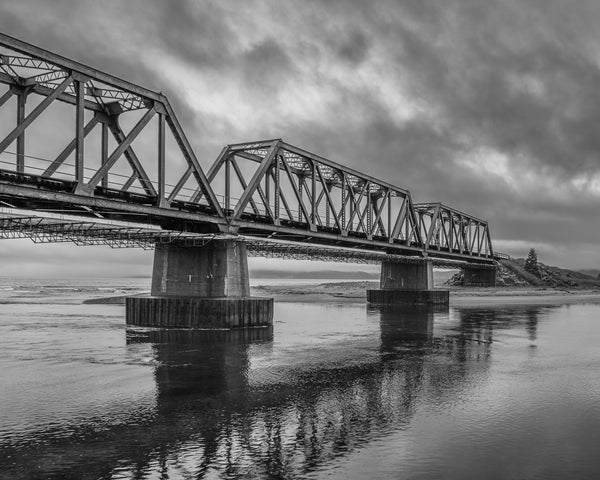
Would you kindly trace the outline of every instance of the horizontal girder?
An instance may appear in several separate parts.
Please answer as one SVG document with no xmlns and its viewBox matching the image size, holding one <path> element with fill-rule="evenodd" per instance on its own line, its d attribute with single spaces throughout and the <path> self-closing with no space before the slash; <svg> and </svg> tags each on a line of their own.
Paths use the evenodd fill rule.
<svg viewBox="0 0 600 480">
<path fill-rule="evenodd" d="M 158 244 L 176 244 L 184 246 L 203 246 L 218 238 L 228 238 L 232 235 L 191 233 L 183 231 L 167 230 L 145 224 L 101 219 L 92 220 L 85 216 L 44 213 L 42 217 L 39 212 L 0 207 L 0 239 L 26 238 L 36 243 L 55 243 L 70 242 L 79 246 L 106 245 L 112 248 L 140 248 L 151 250 Z M 274 258 L 314 260 L 349 263 L 379 263 L 383 260 L 404 263 L 417 263 L 426 261 L 423 257 L 389 254 L 361 249 L 337 248 L 303 243 L 243 236 L 249 255 Z M 474 264 L 464 261 L 438 258 L 429 260 L 437 266 L 457 268 L 468 265 L 472 267 L 486 267 L 483 263 Z"/>
</svg>

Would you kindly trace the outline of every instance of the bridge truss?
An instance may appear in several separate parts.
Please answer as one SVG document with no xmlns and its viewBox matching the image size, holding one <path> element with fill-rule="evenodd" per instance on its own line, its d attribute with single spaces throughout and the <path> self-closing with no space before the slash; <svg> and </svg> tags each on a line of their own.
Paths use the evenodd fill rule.
<svg viewBox="0 0 600 480">
<path fill-rule="evenodd" d="M 321 256 L 352 258 L 351 250 L 371 252 L 373 257 L 389 256 L 431 258 L 489 264 L 495 258 L 487 222 L 441 204 L 414 204 L 409 191 L 336 163 L 278 139 L 227 145 L 205 174 L 166 96 L 20 41 L 0 33 L 0 206 L 37 212 L 28 219 L 3 219 L 0 225 L 1 236 L 27 236 L 35 240 L 60 239 L 88 244 L 92 242 L 148 248 L 153 242 L 197 242 L 207 235 L 234 234 L 256 240 L 250 250 L 267 254 Z M 88 220 L 63 226 L 47 220 L 47 212 L 59 212 Z M 106 221 L 146 225 L 139 232 L 106 226 Z"/>
</svg>

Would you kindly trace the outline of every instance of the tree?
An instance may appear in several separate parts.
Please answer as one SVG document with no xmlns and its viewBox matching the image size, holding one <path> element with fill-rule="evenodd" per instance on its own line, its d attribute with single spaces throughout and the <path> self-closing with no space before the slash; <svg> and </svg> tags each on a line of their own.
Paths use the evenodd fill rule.
<svg viewBox="0 0 600 480">
<path fill-rule="evenodd" d="M 529 252 L 524 267 L 526 271 L 530 273 L 539 277 L 540 273 L 538 264 L 537 259 L 537 255 L 536 250 L 532 248 Z"/>
</svg>

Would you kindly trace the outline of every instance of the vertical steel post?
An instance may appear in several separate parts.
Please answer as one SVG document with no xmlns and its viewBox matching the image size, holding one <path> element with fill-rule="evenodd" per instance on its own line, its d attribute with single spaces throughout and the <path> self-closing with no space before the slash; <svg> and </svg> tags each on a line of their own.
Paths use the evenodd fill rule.
<svg viewBox="0 0 600 480">
<path fill-rule="evenodd" d="M 316 226 L 317 207 L 316 202 L 316 178 L 315 163 L 311 159 L 311 173 L 312 177 L 311 181 L 312 193 L 311 198 L 312 202 L 311 209 L 311 225 Z"/>
<path fill-rule="evenodd" d="M 298 210 L 298 222 L 302 222 L 302 211 L 303 195 L 303 191 L 305 180 L 305 178 L 303 174 L 299 175 L 298 192 L 298 203 L 299 201 Z"/>
<path fill-rule="evenodd" d="M 281 157 L 278 153 L 275 157 L 275 181 L 274 204 L 274 213 L 276 224 L 280 218 L 280 167 Z"/>
<path fill-rule="evenodd" d="M 165 130 L 165 116 L 163 113 L 159 113 L 158 118 L 158 177 L 157 206 L 164 206 L 166 194 L 166 184 L 165 157 L 166 153 Z"/>
<path fill-rule="evenodd" d="M 108 126 L 106 122 L 103 122 L 101 132 L 101 165 L 105 164 L 108 158 Z M 108 172 L 101 178 L 101 186 L 104 188 L 108 188 Z"/>
<path fill-rule="evenodd" d="M 266 214 L 267 216 L 271 206 L 270 196 L 271 198 L 270 185 L 270 176 L 271 178 L 270 172 L 273 167 L 271 165 L 265 174 L 265 198 L 266 202 L 265 211 L 265 216 Z"/>
<path fill-rule="evenodd" d="M 76 113 L 75 128 L 76 132 L 75 139 L 75 180 L 78 186 L 83 185 L 85 181 L 84 176 L 84 117 L 85 113 L 84 106 L 84 82 L 80 80 L 75 80 L 74 82 L 76 101 Z"/>
<path fill-rule="evenodd" d="M 228 215 L 231 208 L 231 160 L 229 154 L 225 160 L 225 209 Z"/>
<path fill-rule="evenodd" d="M 17 151 L 16 166 L 18 173 L 24 173 L 25 165 L 25 130 L 17 137 L 17 143 L 16 147 Z M 17 126 L 24 122 L 25 116 L 25 108 L 27 96 L 27 92 L 23 89 L 18 92 L 17 99 Z"/>
<path fill-rule="evenodd" d="M 325 203 L 325 207 L 326 211 L 325 210 L 326 222 L 326 227 L 330 227 L 331 221 L 331 212 L 329 202 L 326 201 Z M 321 186 L 324 189 L 328 189 L 330 185 L 326 184 Z"/>
<path fill-rule="evenodd" d="M 349 231 L 353 231 L 354 221 L 354 212 L 355 208 L 354 201 L 355 199 L 353 185 L 347 184 L 346 186 L 348 190 L 348 194 L 350 198 L 348 204 L 348 224 L 345 228 Z M 357 230 L 360 223 L 361 222 L 357 222 Z"/>
<path fill-rule="evenodd" d="M 377 208 L 377 202 L 373 200 L 370 191 L 370 185 L 368 185 L 367 188 L 367 231 L 367 235 L 370 236 L 373 234 L 374 227 L 373 226 L 373 207 Z"/>
<path fill-rule="evenodd" d="M 346 187 L 346 176 L 344 172 L 342 172 L 341 179 L 342 183 L 341 194 L 341 207 L 338 213 L 339 217 L 338 219 L 340 222 L 344 231 L 347 231 L 346 218 L 346 194 L 347 196 Z"/>
<path fill-rule="evenodd" d="M 392 202 L 391 200 L 392 196 L 392 192 L 390 191 L 388 199 L 387 218 L 387 232 L 388 242 L 390 242 L 392 238 L 392 225 L 391 212 L 392 208 L 391 206 Z"/>
<path fill-rule="evenodd" d="M 449 229 L 449 236 L 448 240 L 449 246 L 449 251 L 452 252 L 454 248 L 454 219 L 453 215 L 450 211 L 448 215 Z"/>
<path fill-rule="evenodd" d="M 459 251 L 460 253 L 464 253 L 465 241 L 465 232 L 463 220 L 463 215 L 458 216 L 459 220 L 458 229 L 459 237 L 458 241 L 459 245 Z"/>
</svg>

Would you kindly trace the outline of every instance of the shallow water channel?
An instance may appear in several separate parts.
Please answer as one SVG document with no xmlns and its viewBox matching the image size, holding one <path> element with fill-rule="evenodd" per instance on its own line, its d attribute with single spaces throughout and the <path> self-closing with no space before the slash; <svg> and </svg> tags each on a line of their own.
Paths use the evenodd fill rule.
<svg viewBox="0 0 600 480">
<path fill-rule="evenodd" d="M 412 479 L 519 478 L 596 478 L 600 468 L 600 304 L 463 306 L 443 311 L 420 309 L 374 309 L 361 304 L 276 303 L 274 329 L 238 333 L 143 330 L 125 328 L 123 306 L 80 304 L 89 291 L 67 290 L 43 295 L 33 287 L 21 296 L 15 289 L 0 298 L 0 478 L 174 479 L 179 478 L 408 478 Z"/>
</svg>

